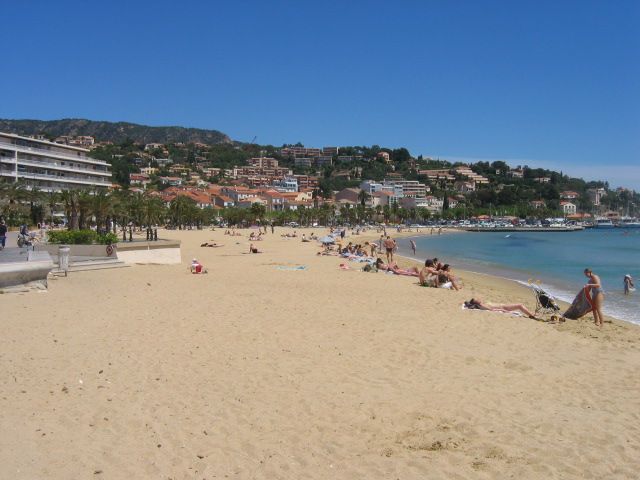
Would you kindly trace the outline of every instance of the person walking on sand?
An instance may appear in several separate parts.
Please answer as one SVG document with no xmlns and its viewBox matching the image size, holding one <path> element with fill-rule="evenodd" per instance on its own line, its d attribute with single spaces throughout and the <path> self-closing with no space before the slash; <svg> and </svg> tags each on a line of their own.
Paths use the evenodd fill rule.
<svg viewBox="0 0 640 480">
<path fill-rule="evenodd" d="M 590 290 L 593 307 L 593 313 L 595 325 L 601 327 L 603 324 L 602 306 L 604 301 L 604 291 L 599 276 L 593 273 L 591 269 L 587 268 L 584 271 L 585 276 L 589 279 L 585 287 Z"/>
<path fill-rule="evenodd" d="M 384 245 L 386 252 L 387 263 L 389 264 L 394 261 L 393 260 L 393 253 L 397 246 L 396 241 L 389 236 L 387 236 L 385 242 L 384 240 Z"/>
<path fill-rule="evenodd" d="M 631 275 L 627 274 L 624 278 L 623 283 L 624 281 L 624 293 L 625 295 L 629 295 L 631 291 L 631 289 L 635 287 Z"/>
</svg>

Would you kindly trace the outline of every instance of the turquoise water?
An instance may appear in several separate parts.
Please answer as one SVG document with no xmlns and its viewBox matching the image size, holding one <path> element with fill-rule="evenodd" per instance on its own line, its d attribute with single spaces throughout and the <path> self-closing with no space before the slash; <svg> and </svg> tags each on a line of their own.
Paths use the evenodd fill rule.
<svg viewBox="0 0 640 480">
<path fill-rule="evenodd" d="M 587 266 L 600 276 L 606 293 L 604 312 L 614 317 L 640 324 L 640 233 L 640 229 L 617 229 L 603 230 L 591 229 L 578 232 L 554 233 L 493 233 L 485 232 L 419 236 L 414 238 L 417 245 L 416 258 L 423 261 L 427 258 L 438 257 L 442 263 L 449 263 L 456 268 L 498 275 L 519 281 L 540 280 L 543 286 L 560 299 L 571 302 L 578 290 L 587 282 L 582 272 Z M 639 290 L 626 297 L 623 293 L 623 276 L 631 274 Z M 399 240 L 401 254 L 413 257 L 408 240 Z"/>
</svg>

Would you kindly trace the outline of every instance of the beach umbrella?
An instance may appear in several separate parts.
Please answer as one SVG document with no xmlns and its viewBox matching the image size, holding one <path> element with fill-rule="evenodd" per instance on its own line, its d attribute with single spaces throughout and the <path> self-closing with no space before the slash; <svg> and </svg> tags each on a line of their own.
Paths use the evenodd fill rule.
<svg viewBox="0 0 640 480">
<path fill-rule="evenodd" d="M 333 237 L 329 236 L 326 236 L 321 238 L 320 237 L 319 241 L 324 244 L 326 244 L 335 243 L 335 239 Z"/>
</svg>

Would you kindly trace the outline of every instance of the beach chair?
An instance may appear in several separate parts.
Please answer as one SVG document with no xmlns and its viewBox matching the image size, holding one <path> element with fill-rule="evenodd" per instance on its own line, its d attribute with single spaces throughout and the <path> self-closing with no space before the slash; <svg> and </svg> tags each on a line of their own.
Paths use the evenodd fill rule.
<svg viewBox="0 0 640 480">
<path fill-rule="evenodd" d="M 536 300 L 536 306 L 535 313 L 537 317 L 539 313 L 545 314 L 556 315 L 560 311 L 560 307 L 557 303 L 555 298 L 538 285 L 531 283 L 529 283 L 534 293 Z"/>
</svg>

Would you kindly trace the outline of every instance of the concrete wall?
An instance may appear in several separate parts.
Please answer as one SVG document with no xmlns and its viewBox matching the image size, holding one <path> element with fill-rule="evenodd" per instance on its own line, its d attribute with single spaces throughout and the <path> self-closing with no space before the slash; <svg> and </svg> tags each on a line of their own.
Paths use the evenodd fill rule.
<svg viewBox="0 0 640 480">
<path fill-rule="evenodd" d="M 47 276 L 54 266 L 48 254 L 35 254 L 29 261 L 24 261 L 0 263 L 0 288 L 3 288 L 38 284 L 43 287 L 47 287 Z"/>
<path fill-rule="evenodd" d="M 68 245 L 70 248 L 70 257 L 95 257 L 118 258 L 117 251 L 117 245 L 113 245 L 113 250 L 110 255 L 107 251 L 107 245 Z M 53 257 L 57 258 L 60 245 L 54 244 L 40 244 L 35 246 L 35 251 L 46 251 Z"/>
</svg>

